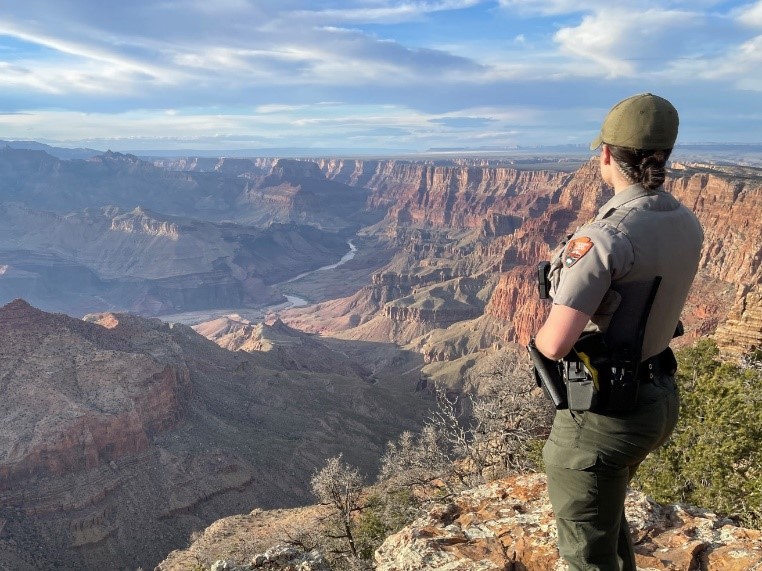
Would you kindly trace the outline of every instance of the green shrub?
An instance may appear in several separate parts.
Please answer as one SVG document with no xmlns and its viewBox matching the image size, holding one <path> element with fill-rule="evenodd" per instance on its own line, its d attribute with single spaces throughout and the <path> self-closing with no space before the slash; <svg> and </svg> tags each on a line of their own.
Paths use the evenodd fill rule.
<svg viewBox="0 0 762 571">
<path fill-rule="evenodd" d="M 721 514 L 735 517 L 747 526 L 762 526 L 762 373 L 756 368 L 721 362 L 716 345 L 707 339 L 678 354 L 679 365 L 678 380 L 681 396 L 680 420 L 669 443 L 651 455 L 642 465 L 636 479 L 636 485 L 660 502 L 684 502 L 708 508 Z"/>
<path fill-rule="evenodd" d="M 388 490 L 368 497 L 357 521 L 355 535 L 357 540 L 358 554 L 361 559 L 371 561 L 375 551 L 383 542 L 386 537 L 397 532 L 419 515 L 419 502 L 408 488 L 396 490 Z"/>
</svg>

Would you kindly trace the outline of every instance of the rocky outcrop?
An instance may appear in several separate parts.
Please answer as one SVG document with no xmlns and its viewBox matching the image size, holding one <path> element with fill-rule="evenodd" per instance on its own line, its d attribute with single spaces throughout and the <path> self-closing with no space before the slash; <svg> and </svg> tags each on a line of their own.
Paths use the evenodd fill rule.
<svg viewBox="0 0 762 571">
<path fill-rule="evenodd" d="M 483 303 L 477 296 L 484 284 L 483 280 L 476 278 L 458 278 L 424 287 L 414 288 L 409 295 L 388 302 L 383 308 L 383 315 L 392 321 L 399 322 L 428 323 L 441 327 L 460 321 L 472 319 L 482 314 L 483 310 Z"/>
<path fill-rule="evenodd" d="M 485 309 L 486 315 L 504 322 L 507 326 L 500 330 L 500 337 L 507 342 L 514 342 L 525 345 L 544 320 L 550 308 L 550 302 L 539 299 L 537 290 L 536 273 L 525 267 L 520 267 L 501 274 L 500 279 Z"/>
<path fill-rule="evenodd" d="M 228 560 L 221 560 L 212 564 L 210 571 L 255 571 L 260 569 L 274 571 L 331 571 L 331 567 L 322 554 L 317 550 L 305 551 L 297 547 L 289 545 L 278 545 L 252 557 L 249 564 L 240 565 Z"/>
<path fill-rule="evenodd" d="M 447 503 L 434 506 L 426 514 L 398 533 L 388 537 L 375 554 L 376 571 L 460 571 L 521 569 L 527 571 L 545 571 L 561 567 L 556 546 L 556 529 L 546 491 L 544 475 L 536 474 L 503 479 L 462 493 Z M 665 571 L 711 570 L 748 571 L 762 569 L 762 532 L 739 527 L 731 521 L 701 509 L 682 505 L 663 506 L 655 503 L 642 494 L 632 491 L 627 495 L 626 510 L 636 548 L 638 568 Z"/>
<path fill-rule="evenodd" d="M 716 329 L 714 336 L 718 344 L 725 353 L 739 357 L 748 350 L 762 348 L 762 289 L 759 284 L 749 287 L 741 287 L 734 304 L 731 308 L 726 320 Z"/>
<path fill-rule="evenodd" d="M 320 565 L 323 558 L 319 552 L 311 552 L 283 545 L 290 538 L 297 538 L 300 532 L 317 529 L 329 514 L 327 506 L 309 505 L 301 508 L 268 510 L 256 509 L 250 512 L 221 519 L 194 535 L 189 546 L 173 551 L 156 567 L 154 571 L 187 571 L 200 564 L 207 570 L 214 564 L 244 571 L 251 571 L 251 565 L 261 565 L 254 568 L 286 571 L 291 564 L 291 571 L 295 568 L 301 571 L 299 564 L 306 564 L 304 571 L 309 571 L 312 564 Z"/>
<path fill-rule="evenodd" d="M 176 241 L 180 238 L 180 230 L 177 221 L 165 220 L 159 220 L 154 214 L 153 216 L 142 208 L 138 207 L 132 212 L 128 214 L 123 214 L 119 213 L 117 208 L 114 216 L 111 221 L 111 225 L 110 230 L 116 232 L 122 232 L 130 234 L 145 234 L 150 236 L 163 237 Z"/>
<path fill-rule="evenodd" d="M 254 324 L 228 316 L 193 326 L 194 330 L 226 349 L 233 351 L 258 352 L 267 353 L 285 370 L 298 370 L 329 374 L 330 373 L 357 377 L 370 380 L 372 376 L 369 370 L 346 356 L 340 351 L 335 350 L 318 340 L 315 336 L 304 333 L 288 326 L 278 318 L 272 323 L 260 323 Z"/>
<path fill-rule="evenodd" d="M 440 327 L 461 321 L 470 320 L 482 314 L 481 308 L 464 305 L 457 307 L 430 308 L 414 307 L 403 307 L 393 304 L 389 304 L 384 307 L 383 312 L 383 316 L 395 322 L 428 323 Z"/>
</svg>

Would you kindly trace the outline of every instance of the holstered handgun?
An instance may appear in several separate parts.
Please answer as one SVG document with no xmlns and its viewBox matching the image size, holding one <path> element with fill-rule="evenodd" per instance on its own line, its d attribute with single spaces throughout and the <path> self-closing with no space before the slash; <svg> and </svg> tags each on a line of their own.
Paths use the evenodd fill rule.
<svg viewBox="0 0 762 571">
<path fill-rule="evenodd" d="M 567 392 L 561 372 L 560 368 L 560 363 L 547 358 L 538 350 L 535 344 L 534 338 L 532 338 L 527 346 L 528 351 L 533 364 L 533 368 L 536 384 L 542 388 L 547 398 L 549 398 L 557 409 L 568 408 L 567 396 Z"/>
<path fill-rule="evenodd" d="M 657 275 L 654 280 L 638 325 L 637 335 L 633 348 L 628 347 L 611 350 L 606 346 L 604 335 L 599 332 L 582 334 L 569 354 L 563 359 L 568 396 L 568 405 L 571 410 L 600 412 L 608 414 L 626 413 L 635 407 L 639 388 L 639 365 L 646 324 L 654 299 L 662 278 Z"/>
</svg>

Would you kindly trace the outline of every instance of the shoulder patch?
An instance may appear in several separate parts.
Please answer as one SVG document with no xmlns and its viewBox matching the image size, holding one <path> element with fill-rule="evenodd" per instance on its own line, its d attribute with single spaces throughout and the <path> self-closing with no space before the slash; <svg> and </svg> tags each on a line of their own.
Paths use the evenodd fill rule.
<svg viewBox="0 0 762 571">
<path fill-rule="evenodd" d="M 573 239 L 568 243 L 564 252 L 563 259 L 564 266 L 568 268 L 571 267 L 589 251 L 594 245 L 590 238 L 585 236 L 584 236 Z"/>
</svg>

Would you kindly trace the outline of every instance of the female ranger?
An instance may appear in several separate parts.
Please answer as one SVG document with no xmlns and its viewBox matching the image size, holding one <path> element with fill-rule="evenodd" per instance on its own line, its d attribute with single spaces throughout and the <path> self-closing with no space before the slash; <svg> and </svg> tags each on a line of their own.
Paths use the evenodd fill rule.
<svg viewBox="0 0 762 571">
<path fill-rule="evenodd" d="M 698 266 L 703 234 L 695 215 L 662 188 L 666 164 L 678 134 L 678 112 L 668 100 L 645 92 L 622 100 L 611 109 L 590 149 L 600 149 L 600 175 L 615 194 L 600 210 L 595 219 L 582 227 L 554 254 L 549 274 L 552 309 L 535 338 L 536 349 L 552 360 L 564 359 L 563 370 L 585 371 L 583 375 L 566 375 L 571 408 L 557 411 L 549 438 L 543 449 L 550 497 L 557 521 L 559 550 L 571 570 L 636 571 L 635 558 L 624 510 L 626 486 L 645 457 L 669 437 L 677 421 L 679 401 L 674 378 L 676 364 L 669 345 Z M 600 333 L 593 349 L 573 351 L 591 331 Z M 586 387 L 590 398 L 579 398 L 579 387 Z"/>
</svg>

